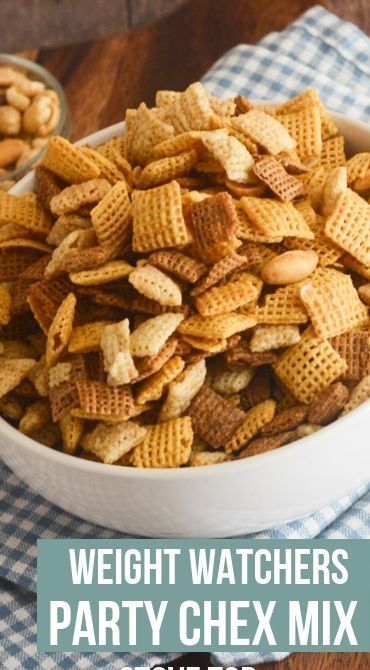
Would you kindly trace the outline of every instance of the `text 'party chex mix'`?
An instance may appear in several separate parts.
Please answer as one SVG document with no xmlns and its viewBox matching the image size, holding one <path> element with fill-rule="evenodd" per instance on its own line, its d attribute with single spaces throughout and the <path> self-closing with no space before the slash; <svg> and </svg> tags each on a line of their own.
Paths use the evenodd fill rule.
<svg viewBox="0 0 370 670">
<path fill-rule="evenodd" d="M 198 82 L 181 92 L 158 91 L 154 108 L 127 109 L 125 133 L 98 146 L 75 146 L 59 136 L 51 136 L 41 164 L 36 169 L 36 191 L 19 196 L 0 192 L 0 412 L 5 419 L 38 442 L 82 458 L 124 466 L 159 468 L 206 465 L 253 456 L 282 446 L 316 431 L 370 398 L 370 354 L 368 306 L 370 302 L 370 151 L 346 157 L 344 140 L 313 89 L 279 106 L 258 107 L 242 96 L 224 101 L 208 94 Z"/>
</svg>

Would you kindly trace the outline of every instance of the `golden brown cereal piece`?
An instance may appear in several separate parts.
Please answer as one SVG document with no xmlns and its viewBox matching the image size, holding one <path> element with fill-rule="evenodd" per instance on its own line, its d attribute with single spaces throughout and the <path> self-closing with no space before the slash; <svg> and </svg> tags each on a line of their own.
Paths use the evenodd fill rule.
<svg viewBox="0 0 370 670">
<path fill-rule="evenodd" d="M 133 268 L 130 264 L 123 260 L 113 260 L 102 265 L 94 269 L 86 270 L 78 272 L 71 272 L 69 277 L 72 282 L 81 286 L 91 286 L 109 283 L 128 276 L 132 272 Z"/>
<path fill-rule="evenodd" d="M 213 376 L 211 381 L 211 385 L 214 390 L 222 395 L 230 396 L 233 394 L 237 394 L 247 388 L 254 376 L 254 371 L 250 366 L 245 366 L 238 369 L 228 369 L 220 371 Z"/>
<path fill-rule="evenodd" d="M 165 363 L 159 371 L 154 374 L 147 380 L 142 383 L 139 387 L 135 397 L 135 402 L 140 405 L 143 405 L 148 402 L 159 400 L 170 383 L 180 375 L 185 365 L 183 359 L 179 356 L 174 356 Z"/>
<path fill-rule="evenodd" d="M 114 246 L 100 246 L 96 246 L 85 248 L 68 253 L 55 264 L 53 273 L 59 273 L 63 272 L 68 273 L 92 270 L 104 265 L 116 255 L 116 250 Z M 46 276 L 50 275 L 50 264 L 46 270 Z M 82 232 L 91 232 L 89 231 L 79 231 Z"/>
<path fill-rule="evenodd" d="M 82 207 L 86 205 L 98 202 L 109 192 L 111 185 L 106 179 L 97 178 L 90 180 L 78 184 L 74 184 L 65 188 L 51 199 L 50 206 L 52 213 L 58 216 L 78 211 Z"/>
<path fill-rule="evenodd" d="M 188 462 L 191 452 L 191 448 L 193 440 L 193 433 L 190 417 L 180 417 L 164 423 L 146 426 L 147 432 L 142 443 L 133 449 L 131 462 L 134 467 L 148 467 L 157 468 L 170 467 L 175 468 L 184 465 Z"/>
<path fill-rule="evenodd" d="M 262 147 L 270 154 L 278 154 L 283 151 L 288 151 L 295 148 L 295 142 L 280 121 L 260 110 L 252 109 L 246 113 L 239 115 L 233 119 L 233 126 L 237 130 Z"/>
<path fill-rule="evenodd" d="M 245 417 L 245 413 L 236 407 L 234 407 L 225 399 L 220 395 L 215 392 L 208 386 L 204 385 L 193 399 L 188 411 L 191 420 L 194 433 L 204 439 L 207 444 L 215 449 L 222 447 L 231 437 L 235 431 L 243 422 Z"/>
<path fill-rule="evenodd" d="M 9 322 L 10 318 L 10 313 L 11 303 L 12 299 L 8 289 L 4 284 L 0 284 L 0 326 L 5 325 Z"/>
<path fill-rule="evenodd" d="M 227 342 L 226 338 L 216 338 L 214 339 L 199 337 L 191 335 L 183 335 L 182 337 L 184 341 L 192 346 L 192 348 L 201 350 L 203 354 L 203 352 L 208 352 L 209 355 L 219 353 L 227 349 Z"/>
<path fill-rule="evenodd" d="M 238 183 L 244 183 L 248 182 L 250 169 L 254 162 L 252 156 L 244 145 L 236 137 L 230 136 L 223 130 L 218 130 L 214 131 L 201 133 L 201 140 L 211 156 L 221 165 L 225 172 L 227 178 Z"/>
<path fill-rule="evenodd" d="M 148 109 L 145 103 L 141 103 L 130 119 L 130 110 L 126 110 L 126 145 L 125 156 L 131 164 L 145 165 L 154 158 L 154 154 L 153 150 L 156 145 L 174 135 L 174 130 L 172 125 L 161 118 L 160 113 L 155 109 Z"/>
<path fill-rule="evenodd" d="M 316 253 L 310 250 L 306 251 L 298 249 L 292 251 L 288 251 L 269 260 L 262 266 L 261 273 L 261 279 L 266 283 L 272 285 L 278 285 L 289 284 L 299 282 L 307 278 L 315 269 L 318 263 L 318 257 Z"/>
<path fill-rule="evenodd" d="M 176 380 L 171 382 L 168 387 L 168 393 L 165 401 L 162 406 L 159 416 L 159 422 L 169 421 L 170 419 L 174 419 L 182 415 L 188 408 L 191 402 L 203 385 L 206 375 L 206 365 L 204 360 L 201 360 L 196 363 L 187 366 L 183 372 L 178 376 Z"/>
<path fill-rule="evenodd" d="M 316 333 L 319 337 L 324 338 L 332 337 L 364 325 L 368 323 L 368 309 L 360 300 L 356 290 L 353 285 L 351 277 L 331 269 L 323 269 L 320 276 L 311 279 L 300 288 L 300 298 L 310 317 Z"/>
<path fill-rule="evenodd" d="M 93 229 L 88 229 L 86 230 L 77 230 L 67 235 L 59 245 L 53 252 L 50 261 L 45 270 L 45 277 L 49 278 L 55 275 L 63 273 L 62 267 L 71 256 L 75 261 L 78 257 L 81 250 L 92 246 L 96 241 L 95 233 Z"/>
<path fill-rule="evenodd" d="M 141 358 L 149 356 L 154 356 L 158 354 L 164 346 L 169 337 L 172 335 L 184 318 L 182 314 L 169 313 L 165 313 L 149 319 L 142 323 L 131 333 L 130 340 L 131 351 L 132 355 Z"/>
<path fill-rule="evenodd" d="M 1 344 L 2 354 L 7 358 L 34 358 L 36 355 L 36 351 L 33 346 L 21 340 L 13 339 L 5 339 Z"/>
<path fill-rule="evenodd" d="M 342 415 L 344 415 L 351 411 L 355 409 L 370 398 L 370 375 L 367 375 L 353 388 L 351 392 L 348 400 L 343 409 Z"/>
<path fill-rule="evenodd" d="M 3 416 L 8 419 L 13 420 L 19 421 L 23 414 L 23 409 L 22 405 L 18 399 L 10 394 L 5 396 L 0 399 L 0 411 Z"/>
<path fill-rule="evenodd" d="M 193 246 L 195 254 L 205 263 L 212 263 L 216 262 L 235 249 L 237 241 L 235 236 L 237 229 L 237 218 L 235 208 L 230 195 L 224 192 L 199 202 L 192 204 L 189 209 L 189 219 L 193 236 Z"/>
<path fill-rule="evenodd" d="M 322 145 L 321 158 L 321 164 L 330 168 L 342 167 L 346 165 L 346 159 L 344 147 L 344 136 L 337 136 L 331 138 L 324 141 Z"/>
<path fill-rule="evenodd" d="M 47 235 L 51 226 L 51 221 L 48 214 L 36 200 L 30 200 L 12 195 L 10 193 L 0 192 L 0 225 L 11 223 L 17 224 L 38 235 Z"/>
<path fill-rule="evenodd" d="M 290 203 L 285 203 L 266 198 L 243 197 L 240 201 L 242 207 L 255 226 L 265 235 L 286 236 L 291 236 L 310 239 L 314 239 L 314 235 L 305 222 L 303 217 L 297 209 Z"/>
<path fill-rule="evenodd" d="M 78 214 L 66 214 L 59 217 L 52 227 L 47 239 L 47 243 L 56 246 L 62 243 L 65 238 L 71 233 L 80 230 L 91 228 L 92 224 L 90 218 L 85 217 Z"/>
<path fill-rule="evenodd" d="M 347 268 L 367 279 L 370 279 L 370 265 L 366 265 L 362 263 L 352 256 L 347 253 L 341 257 L 341 261 L 343 265 Z"/>
<path fill-rule="evenodd" d="M 267 400 L 264 402 L 256 405 L 246 412 L 244 421 L 235 431 L 225 445 L 225 450 L 227 454 L 230 454 L 241 449 L 243 447 L 267 424 L 271 422 L 275 414 L 276 408 L 276 402 L 273 400 Z"/>
<path fill-rule="evenodd" d="M 359 287 L 358 292 L 361 299 L 365 304 L 370 305 L 370 283 Z"/>
<path fill-rule="evenodd" d="M 276 110 L 279 115 L 303 110 L 309 107 L 316 106 L 320 109 L 322 139 L 325 140 L 338 134 L 338 129 L 330 117 L 321 100 L 316 89 L 307 89 L 292 99 L 280 105 Z"/>
<path fill-rule="evenodd" d="M 131 391 L 128 387 L 122 387 L 113 388 L 102 382 L 87 380 L 77 380 L 76 385 L 79 401 L 79 408 L 71 410 L 72 415 L 95 420 L 103 420 L 124 421 L 132 416 L 134 409 L 134 404 Z"/>
<path fill-rule="evenodd" d="M 232 195 L 239 197 L 248 196 L 252 196 L 261 197 L 264 195 L 266 188 L 265 184 L 259 181 L 255 183 L 249 182 L 251 183 L 244 184 L 225 178 L 225 185 Z M 249 181 L 251 178 L 249 175 Z"/>
<path fill-rule="evenodd" d="M 43 428 L 51 419 L 51 415 L 50 404 L 48 400 L 41 400 L 29 405 L 28 405 L 19 423 L 18 427 L 20 431 L 28 435 Z"/>
<path fill-rule="evenodd" d="M 182 302 L 182 294 L 180 289 L 176 283 L 165 274 L 152 265 L 148 264 L 137 267 L 131 272 L 128 279 L 129 283 L 133 285 L 136 290 L 148 298 L 156 301 L 165 306 L 180 306 Z"/>
<path fill-rule="evenodd" d="M 85 379 L 87 375 L 84 357 L 80 355 L 75 355 L 67 361 L 70 365 L 70 369 L 68 373 L 68 379 L 62 379 L 67 376 L 65 370 L 60 371 L 61 364 L 57 364 L 49 376 L 49 395 L 52 408 L 53 421 L 57 421 L 71 409 L 78 406 L 78 397 L 76 383 L 77 379 Z"/>
<path fill-rule="evenodd" d="M 154 147 L 153 153 L 156 158 L 162 158 L 173 157 L 185 152 L 196 149 L 200 149 L 202 145 L 201 140 L 201 131 L 189 131 L 179 134 L 161 142 Z"/>
<path fill-rule="evenodd" d="M 33 240 L 26 237 L 24 238 L 17 238 L 7 239 L 0 242 L 0 249 L 15 248 L 21 248 L 34 249 L 43 252 L 49 253 L 51 250 L 51 248 L 43 242 L 37 240 Z"/>
<path fill-rule="evenodd" d="M 86 146 L 82 146 L 81 150 L 85 155 L 93 160 L 95 164 L 100 170 L 100 178 L 106 179 L 109 183 L 113 185 L 119 181 L 124 180 L 124 174 L 118 169 L 117 165 L 108 158 L 96 150 L 90 147 Z"/>
<path fill-rule="evenodd" d="M 335 382 L 327 388 L 322 391 L 313 403 L 308 409 L 307 419 L 309 423 L 323 425 L 327 425 L 336 419 L 347 402 L 349 395 L 349 391 L 345 385 L 340 382 Z"/>
<path fill-rule="evenodd" d="M 309 168 L 301 162 L 297 156 L 287 153 L 286 155 L 282 154 L 276 157 L 282 165 L 288 174 L 295 175 L 302 175 L 308 172 Z"/>
<path fill-rule="evenodd" d="M 133 251 L 150 251 L 157 249 L 187 244 L 190 240 L 182 212 L 181 195 L 180 188 L 177 182 L 173 181 L 162 186 L 144 191 L 136 191 L 133 195 Z"/>
<path fill-rule="evenodd" d="M 361 179 L 367 176 L 370 171 L 370 152 L 361 152 L 363 153 L 358 153 L 353 156 L 347 161 L 348 183 L 353 184 L 357 179 Z"/>
<path fill-rule="evenodd" d="M 303 196 L 305 192 L 303 183 L 287 172 L 284 168 L 280 161 L 273 156 L 261 156 L 255 163 L 253 168 L 254 172 L 259 179 L 265 183 L 268 187 L 278 198 L 284 202 L 289 202 L 295 199 Z"/>
<path fill-rule="evenodd" d="M 260 255 L 257 249 L 253 252 L 252 250 L 241 256 L 236 253 L 232 253 L 226 256 L 219 261 L 212 267 L 207 275 L 197 286 L 192 289 L 191 294 L 194 297 L 198 296 L 220 282 L 237 269 L 240 269 L 260 261 Z"/>
<path fill-rule="evenodd" d="M 326 178 L 323 188 L 321 196 L 320 211 L 322 215 L 329 216 L 334 208 L 339 195 L 345 191 L 347 187 L 347 172 L 345 167 L 338 167 L 331 170 Z"/>
<path fill-rule="evenodd" d="M 126 184 L 122 181 L 114 185 L 97 205 L 92 209 L 91 214 L 92 223 L 98 240 L 101 245 L 113 246 L 119 248 L 125 244 L 129 238 L 131 222 L 131 205 Z"/>
<path fill-rule="evenodd" d="M 299 343 L 290 347 L 273 367 L 278 377 L 300 402 L 308 404 L 314 400 L 318 394 L 330 385 L 336 379 L 344 373 L 347 367 L 346 361 L 337 353 L 328 340 L 323 340 L 314 336 L 310 329 L 304 333 Z"/>
<path fill-rule="evenodd" d="M 31 238 L 32 233 L 22 226 L 16 224 L 11 223 L 7 224 L 3 224 L 0 228 L 0 242 L 1 242 L 18 238 Z"/>
<path fill-rule="evenodd" d="M 192 453 L 191 458 L 190 456 L 189 466 L 193 467 L 213 465 L 221 463 L 227 460 L 226 454 L 224 452 L 206 451 L 196 453 Z"/>
<path fill-rule="evenodd" d="M 248 316 L 236 313 L 220 315 L 209 317 L 204 317 L 201 315 L 194 315 L 184 320 L 178 327 L 178 332 L 183 335 L 190 335 L 201 338 L 210 339 L 218 339 L 227 338 L 237 333 L 242 332 L 256 325 L 256 319 L 252 316 Z"/>
<path fill-rule="evenodd" d="M 295 429 L 306 421 L 308 409 L 306 405 L 296 405 L 283 411 L 280 413 L 275 415 L 271 422 L 264 426 L 260 431 L 260 435 L 271 435 Z"/>
<path fill-rule="evenodd" d="M 225 284 L 211 288 L 199 296 L 195 298 L 196 307 L 199 313 L 203 316 L 212 316 L 231 312 L 254 301 L 258 297 L 258 293 L 246 272 L 246 277 L 242 274 L 236 279 Z"/>
<path fill-rule="evenodd" d="M 291 284 L 278 289 L 274 292 L 266 295 L 263 304 L 255 309 L 255 316 L 259 324 L 263 323 L 270 324 L 295 324 L 306 323 L 308 319 L 307 313 L 300 300 L 297 286 Z"/>
<path fill-rule="evenodd" d="M 238 238 L 251 242 L 258 243 L 265 242 L 270 244 L 275 243 L 280 243 L 282 240 L 282 236 L 263 234 L 261 231 L 248 216 L 242 207 L 241 201 L 237 201 L 234 203 L 237 217 L 237 230 L 236 234 Z M 238 250 L 239 254 L 241 253 L 240 248 Z"/>
<path fill-rule="evenodd" d="M 208 95 L 200 82 L 195 82 L 189 86 L 186 90 L 178 95 L 168 107 L 167 111 L 169 119 L 175 129 L 175 135 L 190 130 L 206 130 L 211 129 L 213 120 L 215 115 L 212 109 Z"/>
<path fill-rule="evenodd" d="M 370 205 L 365 202 L 361 197 L 350 189 L 346 189 L 337 198 L 334 208 L 326 221 L 325 230 L 326 235 L 336 244 L 354 257 L 361 263 L 365 265 L 370 265 Z"/>
<path fill-rule="evenodd" d="M 112 323 L 108 321 L 97 321 L 95 322 L 90 322 L 83 325 L 77 326 L 73 329 L 69 340 L 68 349 L 69 353 L 87 353 L 100 350 L 101 337 L 106 326 Z"/>
<path fill-rule="evenodd" d="M 234 99 L 235 105 L 235 115 L 237 116 L 241 114 L 244 114 L 250 111 L 250 110 L 254 108 L 254 105 L 245 96 L 241 95 L 237 95 Z"/>
<path fill-rule="evenodd" d="M 334 348 L 347 363 L 347 369 L 341 378 L 346 381 L 359 381 L 370 373 L 370 336 L 368 332 L 364 331 L 353 331 L 351 332 L 346 332 L 331 339 L 331 343 Z"/>
<path fill-rule="evenodd" d="M 326 236 L 324 231 L 325 225 L 325 221 L 322 217 L 317 215 L 315 220 L 310 226 L 316 237 L 312 240 L 304 240 L 297 238 L 285 238 L 284 245 L 287 249 L 294 249 L 302 251 L 312 251 L 317 255 L 319 260 L 318 264 L 322 267 L 333 265 L 340 259 L 343 254 L 343 250 L 339 247 L 332 243 L 330 239 Z"/>
<path fill-rule="evenodd" d="M 117 386 L 129 383 L 135 379 L 138 375 L 130 350 L 130 332 L 128 318 L 122 321 L 105 327 L 101 336 L 101 347 L 104 357 L 104 369 L 108 374 L 107 381 L 110 386 Z"/>
<path fill-rule="evenodd" d="M 247 387 L 241 394 L 241 406 L 245 410 L 271 398 L 272 394 L 270 370 L 267 366 L 260 366 L 255 372 L 253 379 L 250 382 Z"/>
<path fill-rule="evenodd" d="M 80 147 L 76 147 L 67 140 L 59 136 L 52 136 L 49 139 L 46 151 L 42 159 L 41 164 L 57 175 L 66 182 L 73 184 L 79 183 L 99 177 L 100 169 L 90 157 L 86 156 Z"/>
<path fill-rule="evenodd" d="M 241 459 L 262 454 L 290 443 L 296 439 L 296 431 L 288 431 L 274 435 L 256 438 L 251 441 L 245 449 L 241 451 L 237 458 Z"/>
<path fill-rule="evenodd" d="M 304 219 L 310 228 L 312 228 L 317 220 L 317 216 L 315 211 L 312 205 L 310 198 L 306 197 L 306 198 L 299 200 L 294 203 L 295 208 L 301 213 Z"/>
<path fill-rule="evenodd" d="M 65 382 L 70 381 L 72 373 L 72 366 L 71 362 L 61 362 L 63 363 L 58 363 L 54 366 L 50 367 L 48 371 L 49 388 L 51 389 L 56 387 Z"/>
<path fill-rule="evenodd" d="M 42 165 L 37 165 L 35 170 L 36 180 L 36 192 L 37 198 L 40 203 L 45 209 L 50 210 L 50 202 L 52 198 L 60 193 L 63 188 L 63 182 L 59 177 Z"/>
<path fill-rule="evenodd" d="M 71 455 L 75 454 L 80 444 L 80 441 L 84 432 L 85 425 L 85 421 L 68 413 L 60 419 L 60 428 L 62 437 L 63 449 L 64 452 Z"/>
<path fill-rule="evenodd" d="M 36 362 L 34 359 L 26 358 L 20 358 L 12 359 L 1 357 L 0 374 L 0 399 L 16 387 L 26 376 Z"/>
<path fill-rule="evenodd" d="M 145 437 L 147 432 L 146 428 L 131 421 L 126 421 L 109 426 L 102 424 L 98 424 L 93 431 L 85 435 L 81 443 L 84 450 L 92 453 L 105 463 L 111 464 L 116 462 L 135 447 L 141 443 Z"/>
<path fill-rule="evenodd" d="M 138 293 L 127 297 L 131 304 L 127 304 L 127 311 L 139 314 L 155 315 L 159 315 L 170 311 L 176 313 L 181 313 L 185 316 L 189 313 L 190 307 L 186 305 L 178 307 L 173 307 L 160 305 L 160 303 L 150 299 Z"/>
<path fill-rule="evenodd" d="M 59 307 L 51 324 L 47 335 L 46 350 L 46 361 L 48 366 L 50 367 L 55 364 L 60 356 L 67 346 L 72 332 L 76 303 L 76 298 L 74 293 L 69 293 Z"/>
<path fill-rule="evenodd" d="M 162 251 L 157 251 L 151 254 L 148 259 L 149 263 L 157 267 L 161 270 L 168 272 L 185 281 L 191 283 L 195 283 L 206 271 L 206 267 L 192 258 L 174 250 L 164 250 Z"/>
<path fill-rule="evenodd" d="M 41 397 L 47 397 L 49 390 L 49 378 L 48 369 L 46 363 L 46 358 L 44 354 L 41 357 L 27 375 L 30 380 L 34 386 L 36 390 Z"/>
<path fill-rule="evenodd" d="M 198 156 L 196 149 L 190 149 L 174 156 L 162 158 L 147 164 L 142 171 L 139 178 L 136 183 L 137 188 L 144 189 L 162 184 L 177 178 L 188 174 L 197 160 Z"/>
<path fill-rule="evenodd" d="M 59 307 L 70 291 L 71 287 L 68 281 L 62 277 L 50 280 L 42 280 L 35 283 L 30 286 L 27 299 L 34 317 L 46 335 Z"/>
<path fill-rule="evenodd" d="M 170 336 L 160 351 L 156 355 L 143 357 L 136 361 L 136 365 L 139 375 L 134 381 L 135 382 L 141 381 L 160 370 L 161 368 L 176 352 L 178 340 L 175 336 Z"/>
<path fill-rule="evenodd" d="M 297 155 L 301 160 L 305 160 L 320 157 L 322 148 L 321 121 L 320 107 L 316 105 L 313 105 L 291 113 L 279 115 L 279 120 L 293 139 L 295 143 Z"/>
<path fill-rule="evenodd" d="M 283 347 L 287 347 L 297 343 L 300 339 L 300 333 L 298 325 L 284 324 L 279 325 L 265 325 L 255 326 L 250 343 L 250 348 L 252 352 L 262 352 Z"/>
</svg>

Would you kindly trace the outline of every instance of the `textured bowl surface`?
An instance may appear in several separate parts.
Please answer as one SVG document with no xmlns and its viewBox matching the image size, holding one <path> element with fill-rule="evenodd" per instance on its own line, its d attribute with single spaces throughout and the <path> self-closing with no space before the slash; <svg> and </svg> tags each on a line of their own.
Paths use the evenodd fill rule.
<svg viewBox="0 0 370 670">
<path fill-rule="evenodd" d="M 369 443 L 370 401 L 351 413 L 313 435 L 264 455 L 219 465 L 175 470 L 144 470 L 106 465 L 75 458 L 47 448 L 28 438 L 0 418 L 0 455 L 11 469 L 33 489 L 64 509 L 85 519 L 107 527 L 137 535 L 157 537 L 225 537 L 254 532 L 285 523 L 311 513 L 355 489 L 370 478 L 370 454 Z M 346 140 L 348 153 L 370 150 L 370 127 L 337 114 L 332 114 Z M 91 135 L 83 141 L 96 145 L 123 131 L 121 123 Z M 34 177 L 31 172 L 12 189 L 13 193 L 21 194 L 34 188 Z"/>
</svg>

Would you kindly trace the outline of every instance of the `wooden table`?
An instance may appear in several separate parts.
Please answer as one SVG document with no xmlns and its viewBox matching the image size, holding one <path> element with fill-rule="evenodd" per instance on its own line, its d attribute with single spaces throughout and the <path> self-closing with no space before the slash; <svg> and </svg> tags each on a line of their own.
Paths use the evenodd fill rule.
<svg viewBox="0 0 370 670">
<path fill-rule="evenodd" d="M 122 119 L 125 108 L 135 106 L 143 100 L 152 105 L 156 89 L 163 88 L 180 90 L 199 77 L 228 49 L 241 42 L 255 43 L 269 31 L 282 29 L 304 11 L 317 2 L 305 0 L 207 0 L 192 0 L 174 15 L 140 30 L 102 41 L 69 47 L 46 49 L 36 54 L 37 59 L 54 73 L 65 87 L 72 117 L 72 138 L 76 139 Z M 370 654 L 296 654 L 281 663 L 264 665 L 263 670 L 370 670 Z M 333 0 L 320 3 L 344 18 L 355 22 L 370 35 L 370 0 Z M 190 654 L 176 665 L 208 666 L 209 660 L 206 654 Z"/>
</svg>

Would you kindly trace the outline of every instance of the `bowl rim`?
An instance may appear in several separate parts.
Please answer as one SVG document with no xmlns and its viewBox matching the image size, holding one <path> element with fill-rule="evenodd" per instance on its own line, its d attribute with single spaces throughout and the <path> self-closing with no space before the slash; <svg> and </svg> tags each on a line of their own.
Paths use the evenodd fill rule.
<svg viewBox="0 0 370 670">
<path fill-rule="evenodd" d="M 267 460 L 278 465 L 290 451 L 305 451 L 311 448 L 312 440 L 318 440 L 323 431 L 327 437 L 330 431 L 335 441 L 334 434 L 355 417 L 366 412 L 370 413 L 370 399 L 357 408 L 327 426 L 323 426 L 318 432 L 297 440 L 278 448 L 265 453 L 238 460 L 193 467 L 167 468 L 136 468 L 129 466 L 110 464 L 80 458 L 48 447 L 34 440 L 30 437 L 22 433 L 0 416 L 0 437 L 14 441 L 32 454 L 62 464 L 67 467 L 107 476 L 137 478 L 146 480 L 154 478 L 159 481 L 171 478 L 191 479 L 195 477 L 207 478 L 216 474 L 221 476 L 228 471 L 229 475 L 234 470 L 246 469 L 250 471 L 263 467 Z M 122 121 L 94 132 L 75 142 L 76 146 L 98 140 L 99 136 L 107 134 L 113 136 L 117 132 L 121 132 L 125 125 Z M 370 134 L 370 126 L 364 122 L 348 115 L 330 110 L 333 117 L 356 125 L 359 130 L 365 131 Z M 15 194 L 25 181 L 33 179 L 35 170 L 31 170 L 9 190 Z M 280 100 L 256 100 L 255 103 L 270 106 L 278 104 Z"/>
<path fill-rule="evenodd" d="M 47 69 L 38 63 L 27 58 L 12 54 L 0 53 L 0 65 L 5 64 L 22 68 L 37 75 L 40 80 L 57 93 L 60 104 L 60 118 L 57 125 L 50 135 L 59 135 L 63 130 L 69 117 L 69 113 L 67 99 L 63 87 L 55 76 Z M 46 147 L 41 147 L 35 155 L 20 167 L 15 169 L 0 177 L 0 183 L 11 180 L 28 171 L 41 157 Z"/>
</svg>

